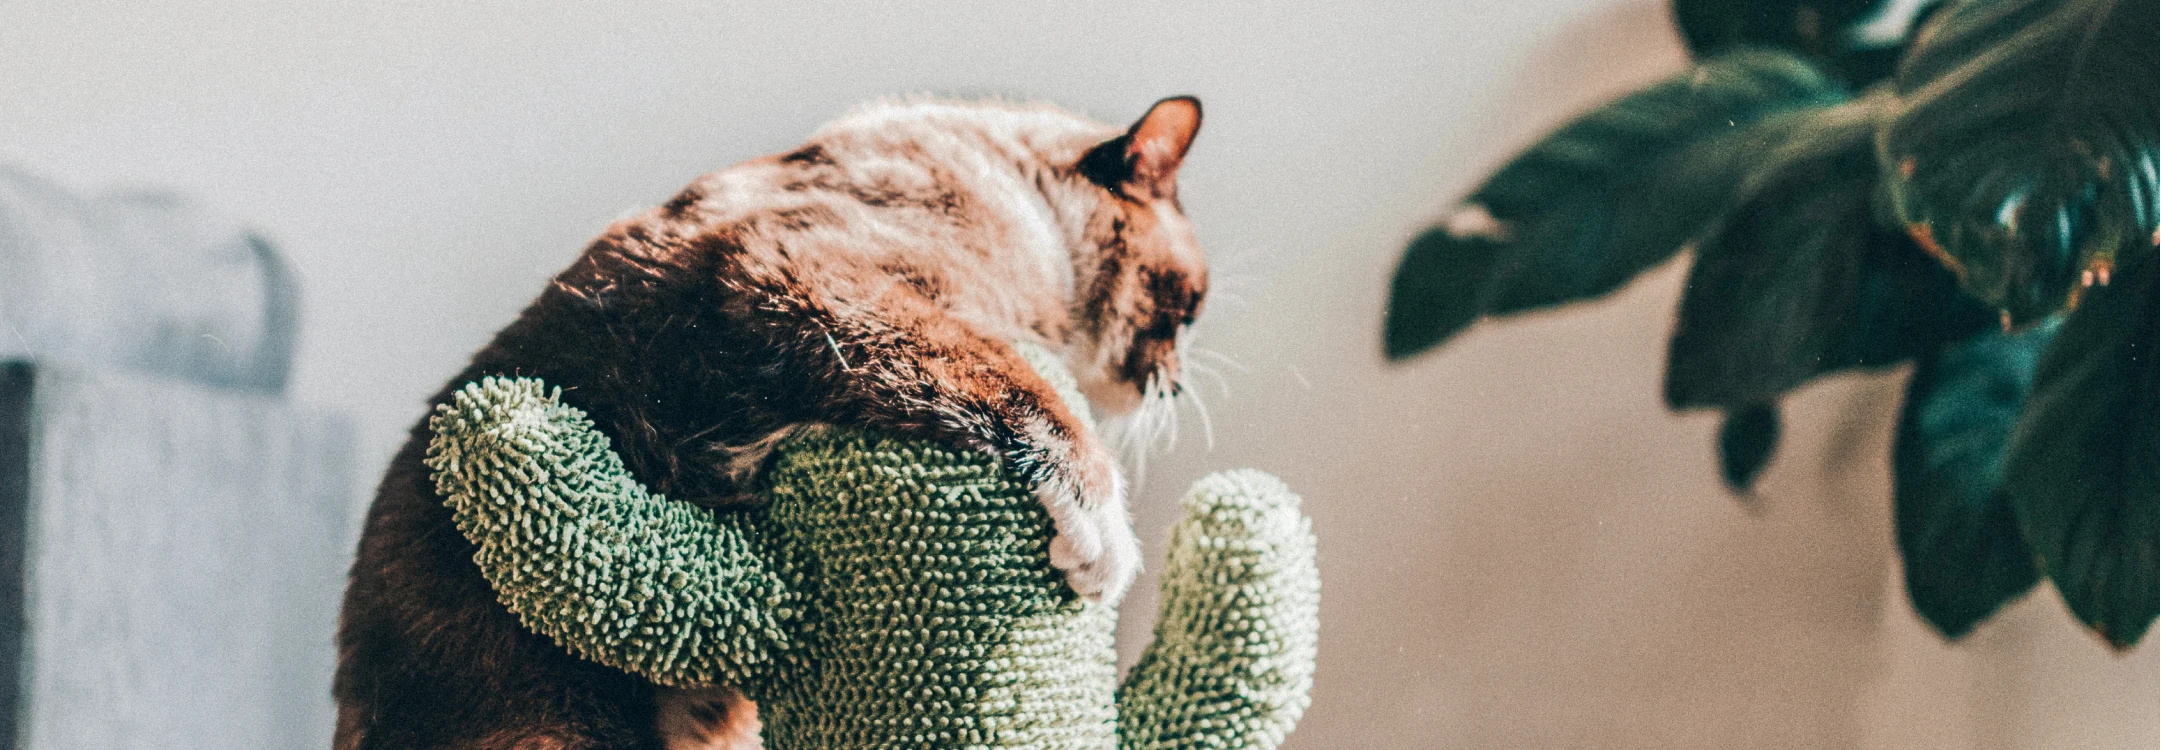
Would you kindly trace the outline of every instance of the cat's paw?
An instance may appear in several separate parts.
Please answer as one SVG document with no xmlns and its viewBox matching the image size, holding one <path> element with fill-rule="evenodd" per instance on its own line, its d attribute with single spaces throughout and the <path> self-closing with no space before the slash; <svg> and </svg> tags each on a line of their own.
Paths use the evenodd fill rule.
<svg viewBox="0 0 2161 750">
<path fill-rule="evenodd" d="M 1114 602 L 1121 598 L 1140 570 L 1141 548 L 1128 516 L 1123 478 L 1107 451 L 1093 445 L 1069 453 L 1066 460 L 1051 462 L 1037 483 L 1036 494 L 1052 517 L 1054 532 L 1049 551 L 1051 563 L 1065 574 L 1069 587 L 1089 599 Z"/>
</svg>

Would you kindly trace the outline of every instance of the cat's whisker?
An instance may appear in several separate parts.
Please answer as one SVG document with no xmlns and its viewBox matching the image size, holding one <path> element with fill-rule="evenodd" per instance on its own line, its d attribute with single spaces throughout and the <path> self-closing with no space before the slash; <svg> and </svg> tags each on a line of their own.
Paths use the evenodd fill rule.
<svg viewBox="0 0 2161 750">
<path fill-rule="evenodd" d="M 1180 343 L 1180 361 L 1192 372 L 1196 379 L 1204 378 L 1212 380 L 1224 398 L 1230 398 L 1229 378 L 1212 367 L 1210 363 L 1219 364 L 1243 374 L 1250 374 L 1251 370 L 1243 364 L 1223 353 L 1203 347 L 1188 339 Z"/>
<path fill-rule="evenodd" d="M 1253 299 L 1248 293 L 1249 288 L 1258 288 L 1257 277 L 1239 275 L 1215 276 L 1208 293 L 1208 304 L 1213 305 L 1223 305 L 1235 310 L 1250 309 L 1253 305 Z"/>
<path fill-rule="evenodd" d="M 1175 451 L 1179 436 L 1179 426 L 1177 409 L 1173 400 L 1174 396 L 1167 384 L 1168 379 L 1160 368 L 1150 379 L 1149 394 L 1148 400 L 1164 435 L 1163 448 L 1165 452 Z"/>
<path fill-rule="evenodd" d="M 1236 292 L 1224 290 L 1215 290 L 1210 292 L 1209 300 L 1212 304 L 1221 305 L 1226 305 L 1232 308 L 1242 310 L 1251 308 L 1252 304 L 1250 300 Z"/>
<path fill-rule="evenodd" d="M 1189 401 L 1194 407 L 1201 420 L 1203 431 L 1205 448 L 1211 452 L 1214 448 L 1212 419 L 1204 399 L 1198 389 L 1191 389 Z"/>
<path fill-rule="evenodd" d="M 1149 452 L 1144 444 L 1136 443 L 1133 439 L 1132 422 L 1128 421 L 1122 425 L 1125 429 L 1121 429 L 1115 439 L 1118 445 L 1118 452 L 1126 457 L 1133 468 L 1133 476 L 1128 491 L 1135 490 L 1145 481 L 1149 464 Z"/>
<path fill-rule="evenodd" d="M 1237 309 L 1251 308 L 1252 298 L 1248 293 L 1262 288 L 1263 276 L 1247 270 L 1215 262 L 1211 270 L 1209 296 L 1210 301 L 1226 303 Z"/>
<path fill-rule="evenodd" d="M 1176 391 L 1166 370 L 1159 369 L 1143 384 L 1140 405 L 1118 427 L 1114 438 L 1119 451 L 1130 459 L 1135 471 L 1135 486 L 1144 481 L 1149 460 L 1159 447 L 1165 452 L 1174 451 L 1179 437 L 1179 418 Z"/>
<path fill-rule="evenodd" d="M 1194 356 L 1208 358 L 1242 374 L 1249 374 L 1253 371 L 1250 368 L 1229 355 L 1216 350 L 1194 345 L 1189 352 Z"/>
<path fill-rule="evenodd" d="M 1219 246 L 1212 246 L 1209 252 L 1211 272 L 1216 274 L 1251 275 L 1261 264 L 1260 245 L 1249 239 L 1243 239 Z"/>
<path fill-rule="evenodd" d="M 1198 360 L 1186 362 L 1184 366 L 1193 377 L 1191 380 L 1196 386 L 1201 379 L 1205 379 L 1214 384 L 1221 396 L 1225 398 L 1230 398 L 1229 381 L 1225 376 Z"/>
</svg>

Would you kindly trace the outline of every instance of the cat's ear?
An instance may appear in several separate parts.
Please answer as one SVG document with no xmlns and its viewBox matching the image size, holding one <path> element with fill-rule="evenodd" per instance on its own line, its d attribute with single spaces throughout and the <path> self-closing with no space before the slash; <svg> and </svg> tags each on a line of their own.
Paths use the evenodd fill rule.
<svg viewBox="0 0 2161 750">
<path fill-rule="evenodd" d="M 1106 187 L 1144 195 L 1162 195 L 1170 193 L 1177 172 L 1201 124 L 1202 114 L 1199 100 L 1189 95 L 1160 100 L 1123 135 L 1100 144 L 1088 152 L 1079 163 L 1080 171 L 1090 179 Z"/>
</svg>

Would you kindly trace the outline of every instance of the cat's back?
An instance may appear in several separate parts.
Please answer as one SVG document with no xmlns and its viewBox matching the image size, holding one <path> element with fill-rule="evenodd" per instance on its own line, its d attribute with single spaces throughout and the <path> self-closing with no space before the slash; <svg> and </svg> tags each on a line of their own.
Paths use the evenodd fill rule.
<svg viewBox="0 0 2161 750">
<path fill-rule="evenodd" d="M 1018 318 L 1055 319 L 1074 281 L 1069 248 L 1092 206 L 1062 200 L 1060 175 L 1082 152 L 1119 131 L 1050 105 L 913 99 L 876 102 L 827 124 L 797 147 L 703 175 L 660 206 L 608 228 L 588 254 L 656 252 L 684 258 L 684 248 L 719 248 L 728 258 L 716 273 L 748 287 L 848 301 L 876 298 L 895 292 L 932 297 L 956 313 L 985 322 Z"/>
<path fill-rule="evenodd" d="M 828 123 L 797 147 L 705 174 L 643 219 L 674 223 L 674 228 L 723 227 L 803 232 L 851 225 L 891 230 L 890 240 L 958 221 L 966 228 L 1041 216 L 1045 173 L 1117 131 L 1052 105 L 911 98 L 876 102 Z"/>
</svg>

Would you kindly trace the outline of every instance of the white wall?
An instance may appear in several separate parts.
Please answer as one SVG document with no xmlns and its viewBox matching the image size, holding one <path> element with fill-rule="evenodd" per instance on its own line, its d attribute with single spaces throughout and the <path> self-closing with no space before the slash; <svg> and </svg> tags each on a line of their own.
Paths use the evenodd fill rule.
<svg viewBox="0 0 2161 750">
<path fill-rule="evenodd" d="M 1173 92 L 1202 95 L 1210 116 L 1181 191 L 1236 305 L 1219 295 L 1199 336 L 1246 366 L 1212 399 L 1215 448 L 1207 451 L 1192 418 L 1177 452 L 1153 463 L 1140 502 L 1143 528 L 1156 537 L 1176 491 L 1207 469 L 1251 464 L 1278 471 L 1305 493 L 1323 541 L 1325 638 L 1314 704 L 1293 746 L 1322 747 L 2154 747 L 2158 730 L 2156 647 L 2118 658 L 2072 628 L 2056 600 L 2038 595 L 1961 646 L 1943 646 L 1917 624 L 1897 588 L 1884 473 L 1899 372 L 1810 388 L 1792 405 L 1792 434 L 1751 513 L 1722 494 L 1711 462 L 1712 417 L 1664 413 L 1656 386 L 1682 266 L 1670 265 L 1610 301 L 1488 325 L 1409 367 L 1383 368 L 1376 336 L 1385 276 L 1405 237 L 1510 152 L 1579 109 L 1681 65 L 1662 6 L 1650 0 L 1533 0 L 1442 3 L 969 3 L 647 2 L 606 6 L 493 2 L 74 2 L 0 5 L 0 155 L 86 188 L 136 182 L 179 186 L 263 227 L 294 257 L 308 291 L 297 397 L 358 413 L 378 455 L 393 447 L 427 395 L 613 216 L 660 201 L 698 172 L 785 148 L 823 120 L 872 95 L 921 90 L 1044 97 L 1115 120 Z"/>
</svg>

